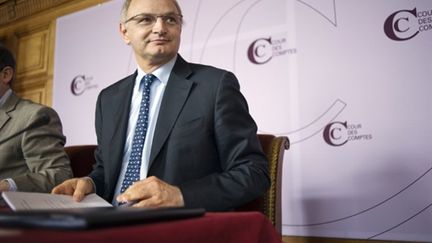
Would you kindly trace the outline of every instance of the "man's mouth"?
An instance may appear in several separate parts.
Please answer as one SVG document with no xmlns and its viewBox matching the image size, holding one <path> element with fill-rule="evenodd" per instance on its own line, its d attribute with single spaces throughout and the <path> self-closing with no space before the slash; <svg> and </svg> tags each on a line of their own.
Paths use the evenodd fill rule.
<svg viewBox="0 0 432 243">
<path fill-rule="evenodd" d="M 163 41 L 163 43 L 168 42 L 170 41 L 167 39 L 152 39 L 154 40 L 150 40 L 150 42 L 158 43 L 162 43 Z"/>
</svg>

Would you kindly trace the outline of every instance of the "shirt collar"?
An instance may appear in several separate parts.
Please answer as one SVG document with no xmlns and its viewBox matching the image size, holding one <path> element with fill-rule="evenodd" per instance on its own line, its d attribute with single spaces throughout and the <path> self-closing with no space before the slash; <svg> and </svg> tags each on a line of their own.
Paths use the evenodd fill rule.
<svg viewBox="0 0 432 243">
<path fill-rule="evenodd" d="M 172 70 L 176 61 L 177 57 L 177 55 L 168 62 L 158 68 L 154 71 L 153 70 L 152 74 L 157 77 L 159 81 L 163 83 L 165 85 L 167 84 Z M 139 84 L 141 81 L 141 79 L 148 73 L 145 73 L 138 65 L 137 72 L 138 72 L 137 75 L 136 79 L 135 84 L 139 86 Z"/>
<path fill-rule="evenodd" d="M 1 108 L 12 93 L 12 90 L 10 89 L 8 89 L 0 99 L 0 106 Z"/>
</svg>

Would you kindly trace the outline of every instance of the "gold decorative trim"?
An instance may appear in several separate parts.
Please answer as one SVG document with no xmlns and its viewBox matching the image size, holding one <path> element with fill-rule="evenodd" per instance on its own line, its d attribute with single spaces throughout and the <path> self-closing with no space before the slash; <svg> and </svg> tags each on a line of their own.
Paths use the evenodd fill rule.
<svg viewBox="0 0 432 243">
<path fill-rule="evenodd" d="M 67 0 L 0 0 L 0 26 L 17 20 L 24 17 L 30 16 L 34 14 L 60 5 L 71 1 Z"/>
<path fill-rule="evenodd" d="M 271 185 L 267 193 L 265 202 L 264 210 L 266 215 L 271 222 L 276 226 L 276 214 L 277 200 L 281 198 L 277 198 L 277 180 L 281 173 L 278 173 L 279 161 L 283 155 L 283 150 L 287 150 L 289 147 L 289 140 L 285 137 L 276 137 L 272 139 L 270 147 L 270 151 L 267 151 L 267 156 L 270 162 L 269 171 L 270 175 L 275 175 L 271 177 Z"/>
</svg>

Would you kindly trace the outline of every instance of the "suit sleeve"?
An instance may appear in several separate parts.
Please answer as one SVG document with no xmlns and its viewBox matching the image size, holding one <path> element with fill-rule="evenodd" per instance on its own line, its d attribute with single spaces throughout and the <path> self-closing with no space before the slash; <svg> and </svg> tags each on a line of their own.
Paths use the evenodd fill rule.
<svg viewBox="0 0 432 243">
<path fill-rule="evenodd" d="M 209 210 L 228 210 L 248 202 L 265 193 L 270 184 L 268 168 L 268 162 L 263 152 L 257 137 L 257 127 L 249 113 L 246 101 L 240 92 L 238 82 L 235 76 L 231 73 L 225 72 L 220 82 L 215 95 L 214 110 L 214 119 L 213 123 L 214 130 L 213 139 L 217 150 L 220 163 L 221 172 L 211 174 L 201 179 L 185 183 L 180 186 L 186 207 L 203 207 Z"/>
<path fill-rule="evenodd" d="M 49 115 L 49 124 L 29 130 L 23 134 L 21 142 L 23 156 L 28 168 L 28 172 L 11 178 L 16 184 L 19 191 L 27 191 L 50 192 L 53 187 L 67 179 L 72 178 L 72 173 L 69 160 L 64 150 L 65 141 L 66 139 L 62 132 L 62 128 L 60 120 L 56 112 L 50 108 L 46 107 L 40 107 L 30 118 L 27 126 L 31 126 L 31 124 L 36 123 L 45 116 Z"/>
<path fill-rule="evenodd" d="M 104 192 L 104 165 L 102 157 L 102 152 L 99 147 L 96 148 L 95 155 L 96 164 L 94 167 L 90 175 L 89 175 L 92 179 L 95 185 L 97 194 L 103 196 Z M 103 137 L 102 129 L 103 125 L 102 112 L 102 95 L 101 93 L 98 97 L 96 108 L 95 121 L 95 126 L 97 138 L 98 145 L 100 145 L 102 140 L 103 140 L 102 135 Z"/>
</svg>

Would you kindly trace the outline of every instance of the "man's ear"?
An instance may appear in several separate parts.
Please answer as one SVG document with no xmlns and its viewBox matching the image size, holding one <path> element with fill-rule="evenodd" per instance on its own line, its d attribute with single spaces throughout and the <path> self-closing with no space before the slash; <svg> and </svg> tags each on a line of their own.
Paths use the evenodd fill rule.
<svg viewBox="0 0 432 243">
<path fill-rule="evenodd" d="M 10 84 L 12 80 L 14 75 L 14 71 L 12 67 L 8 66 L 7 66 L 3 68 L 3 69 L 0 73 L 0 82 L 6 85 L 8 85 Z"/>
<path fill-rule="evenodd" d="M 130 38 L 129 40 L 127 29 L 125 24 L 121 23 L 119 25 L 119 31 L 122 38 L 124 42 L 128 45 L 130 44 Z"/>
</svg>

